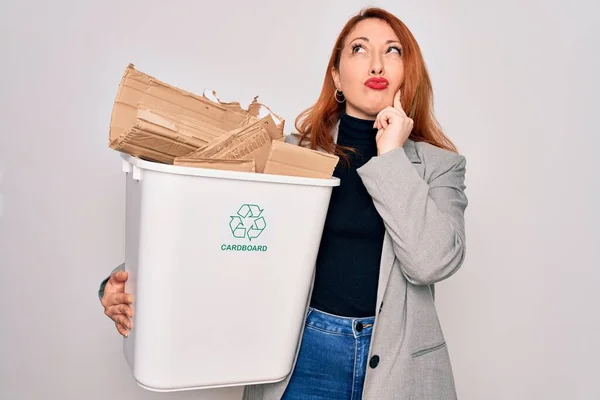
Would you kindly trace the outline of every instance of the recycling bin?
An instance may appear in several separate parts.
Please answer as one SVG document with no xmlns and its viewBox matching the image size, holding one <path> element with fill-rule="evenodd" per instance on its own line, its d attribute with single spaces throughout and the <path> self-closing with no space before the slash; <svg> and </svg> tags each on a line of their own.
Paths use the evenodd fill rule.
<svg viewBox="0 0 600 400">
<path fill-rule="evenodd" d="M 320 179 L 207 169 L 156 163 L 122 154 L 123 169 L 126 174 L 126 232 L 125 269 L 130 273 L 125 289 L 134 296 L 133 328 L 124 340 L 124 355 L 135 379 L 140 386 L 153 391 L 173 391 L 229 387 L 276 382 L 284 379 L 291 371 L 307 308 L 317 255 L 332 188 L 340 184 L 338 178 Z"/>
</svg>

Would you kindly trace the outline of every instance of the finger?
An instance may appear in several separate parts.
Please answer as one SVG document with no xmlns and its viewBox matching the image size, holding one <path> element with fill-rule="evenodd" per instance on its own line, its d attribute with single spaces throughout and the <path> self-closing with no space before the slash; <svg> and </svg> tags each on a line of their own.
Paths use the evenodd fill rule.
<svg viewBox="0 0 600 400">
<path fill-rule="evenodd" d="M 130 318 L 134 317 L 133 316 L 133 307 L 129 305 L 125 304 L 124 304 L 120 306 L 119 305 L 120 309 L 119 311 L 124 315 Z"/>
<path fill-rule="evenodd" d="M 107 299 L 107 305 L 108 307 L 113 306 L 119 304 L 132 304 L 133 300 L 131 294 L 127 293 L 117 293 L 115 294 L 111 294 Z"/>
<path fill-rule="evenodd" d="M 128 278 L 128 272 L 126 271 L 118 271 L 113 275 L 116 281 L 122 283 L 126 282 Z"/>
<path fill-rule="evenodd" d="M 109 282 L 116 285 L 124 283 L 128 278 L 128 272 L 126 271 L 118 271 L 113 273 L 110 277 Z"/>
<path fill-rule="evenodd" d="M 133 296 L 129 293 L 119 293 L 115 295 L 116 300 L 117 298 L 118 303 L 132 304 L 133 302 Z"/>
<path fill-rule="evenodd" d="M 106 315 L 110 318 L 116 321 L 115 317 L 116 318 L 119 315 L 124 315 L 120 313 L 118 309 L 118 306 L 110 306 L 105 309 L 105 315 Z"/>
<path fill-rule="evenodd" d="M 380 127 L 380 129 L 385 129 L 387 128 L 389 124 L 389 120 L 391 117 L 392 113 L 390 112 L 391 110 L 386 108 L 381 112 L 379 114 L 377 119 Z"/>
<path fill-rule="evenodd" d="M 119 293 L 124 291 L 124 284 L 128 278 L 128 272 L 124 271 L 117 271 L 111 275 L 105 287 L 105 295 L 108 294 Z"/>
<path fill-rule="evenodd" d="M 401 88 L 400 90 L 399 88 L 394 97 L 393 107 L 404 115 L 406 115 L 406 114 L 402 107 L 401 102 Z"/>
<path fill-rule="evenodd" d="M 129 333 L 129 331 L 124 327 L 120 324 L 119 323 L 115 323 L 115 325 L 119 333 L 126 338 L 128 337 Z"/>
<path fill-rule="evenodd" d="M 384 131 L 383 129 L 379 129 L 376 135 L 376 141 L 378 141 L 382 135 Z"/>
<path fill-rule="evenodd" d="M 377 127 L 379 130 L 383 128 L 382 122 L 383 120 L 385 110 L 383 110 L 376 116 Z"/>
<path fill-rule="evenodd" d="M 118 314 L 113 317 L 113 321 L 120 324 L 125 327 L 125 328 L 130 329 L 133 327 L 133 324 L 131 319 L 124 315 Z"/>
<path fill-rule="evenodd" d="M 123 315 L 129 318 L 133 318 L 133 307 L 132 307 L 127 304 L 119 304 L 108 307 L 107 310 L 106 314 L 110 317 L 117 315 Z"/>
</svg>

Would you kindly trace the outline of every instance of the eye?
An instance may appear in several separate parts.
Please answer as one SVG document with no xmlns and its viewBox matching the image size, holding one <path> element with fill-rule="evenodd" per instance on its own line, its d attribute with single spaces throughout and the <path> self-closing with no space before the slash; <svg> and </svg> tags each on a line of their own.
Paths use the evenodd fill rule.
<svg viewBox="0 0 600 400">
<path fill-rule="evenodd" d="M 356 43 L 352 45 L 351 50 L 352 54 L 358 53 L 360 50 L 364 51 L 364 49 L 363 45 L 359 43 Z"/>
<path fill-rule="evenodd" d="M 396 46 L 393 46 L 388 49 L 388 53 L 396 51 L 394 52 L 396 52 L 400 55 L 402 55 L 402 50 L 401 48 Z"/>
</svg>

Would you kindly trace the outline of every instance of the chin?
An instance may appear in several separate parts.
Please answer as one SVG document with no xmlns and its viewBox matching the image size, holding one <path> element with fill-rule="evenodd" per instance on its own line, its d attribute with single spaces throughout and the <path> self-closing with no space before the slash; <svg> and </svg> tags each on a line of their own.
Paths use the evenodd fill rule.
<svg viewBox="0 0 600 400">
<path fill-rule="evenodd" d="M 362 119 L 369 119 L 374 120 L 380 112 L 390 104 L 386 103 L 385 99 L 379 98 L 375 99 L 363 98 L 361 103 L 357 103 L 347 102 L 346 107 L 347 111 L 350 106 L 353 111 L 353 114 L 361 115 Z"/>
<path fill-rule="evenodd" d="M 370 104 L 360 108 L 360 111 L 371 119 L 375 119 L 381 110 L 386 109 L 386 105 L 382 103 L 380 104 Z"/>
</svg>

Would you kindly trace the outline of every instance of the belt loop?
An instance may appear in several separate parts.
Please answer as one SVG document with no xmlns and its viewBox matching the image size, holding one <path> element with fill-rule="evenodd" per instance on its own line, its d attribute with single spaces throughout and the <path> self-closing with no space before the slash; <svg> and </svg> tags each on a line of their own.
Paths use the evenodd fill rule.
<svg viewBox="0 0 600 400">
<path fill-rule="evenodd" d="M 306 317 L 307 317 L 311 314 L 314 309 L 313 308 L 309 306 L 308 309 L 308 311 L 306 313 Z"/>
</svg>

